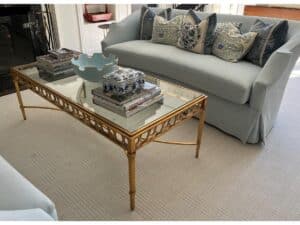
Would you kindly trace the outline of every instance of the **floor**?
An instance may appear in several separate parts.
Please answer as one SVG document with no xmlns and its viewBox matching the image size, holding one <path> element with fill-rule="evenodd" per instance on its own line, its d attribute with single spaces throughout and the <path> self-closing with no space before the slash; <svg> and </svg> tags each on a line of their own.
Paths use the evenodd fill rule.
<svg viewBox="0 0 300 225">
<path fill-rule="evenodd" d="M 194 158 L 194 148 L 187 146 L 173 146 L 154 143 L 147 146 L 137 154 L 137 186 L 136 209 L 133 213 L 129 209 L 127 167 L 127 158 L 118 147 L 66 114 L 54 111 L 27 110 L 28 120 L 22 121 L 15 95 L 10 95 L 0 98 L 0 154 L 35 185 L 54 201 L 61 220 L 224 220 L 300 220 L 300 115 L 300 62 L 289 80 L 276 124 L 264 145 L 243 145 L 236 139 L 206 124 L 199 160 Z M 171 131 L 165 138 L 189 139 L 197 127 L 197 120 L 192 120 Z M 33 104 L 49 104 L 29 91 L 23 91 L 25 102 Z"/>
</svg>

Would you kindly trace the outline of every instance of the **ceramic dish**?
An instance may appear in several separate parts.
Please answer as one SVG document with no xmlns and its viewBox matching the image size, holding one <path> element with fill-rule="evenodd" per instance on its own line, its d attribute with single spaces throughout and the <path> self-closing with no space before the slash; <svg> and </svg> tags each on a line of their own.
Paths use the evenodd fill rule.
<svg viewBox="0 0 300 225">
<path fill-rule="evenodd" d="M 103 75 L 111 72 L 118 69 L 118 60 L 116 56 L 110 55 L 107 57 L 100 53 L 95 53 L 91 56 L 86 55 L 88 54 L 81 54 L 78 58 L 74 58 L 71 60 L 74 70 L 74 72 L 82 78 L 88 81 L 93 82 L 101 82 Z"/>
</svg>

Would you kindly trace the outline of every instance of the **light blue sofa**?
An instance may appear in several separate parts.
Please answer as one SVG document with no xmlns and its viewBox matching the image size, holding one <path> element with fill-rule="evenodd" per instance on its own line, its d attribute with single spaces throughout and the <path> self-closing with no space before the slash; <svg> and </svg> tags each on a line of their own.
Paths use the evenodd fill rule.
<svg viewBox="0 0 300 225">
<path fill-rule="evenodd" d="M 30 220 L 58 220 L 57 215 L 54 203 L 46 196 L 34 186 L 24 177 L 15 170 L 5 159 L 0 156 L 0 220 Z"/>
<path fill-rule="evenodd" d="M 263 68 L 246 61 L 235 63 L 226 62 L 212 55 L 201 55 L 182 50 L 173 46 L 157 44 L 150 41 L 138 40 L 139 27 L 140 21 L 140 11 L 136 11 L 119 23 L 111 24 L 109 33 L 102 42 L 102 49 L 105 54 L 113 54 L 119 57 L 119 61 L 120 65 L 126 66 L 150 72 L 155 74 L 165 79 L 180 83 L 189 87 L 200 91 L 208 95 L 208 104 L 206 122 L 238 138 L 244 143 L 256 143 L 264 140 L 272 128 L 278 112 L 287 81 L 300 53 L 300 22 L 293 21 L 289 21 L 288 42 L 273 53 Z M 217 22 L 242 22 L 242 32 L 246 32 L 258 17 L 219 14 L 217 17 Z M 173 10 L 173 16 L 185 13 L 187 12 L 183 10 Z M 201 18 L 205 18 L 209 13 L 197 13 Z M 276 21 L 276 19 L 266 18 L 261 18 L 265 21 Z"/>
</svg>

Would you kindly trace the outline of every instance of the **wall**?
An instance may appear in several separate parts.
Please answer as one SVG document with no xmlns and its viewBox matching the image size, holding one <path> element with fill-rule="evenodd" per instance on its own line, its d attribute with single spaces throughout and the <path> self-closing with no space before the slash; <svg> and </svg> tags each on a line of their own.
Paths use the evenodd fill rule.
<svg viewBox="0 0 300 225">
<path fill-rule="evenodd" d="M 62 5 L 58 4 L 60 5 L 55 5 L 55 9 L 60 42 L 60 46 L 78 50 L 91 55 L 95 52 L 101 52 L 101 41 L 104 37 L 104 32 L 98 26 L 104 23 L 89 23 L 84 20 L 83 15 L 84 11 L 84 7 L 82 4 L 72 5 Z M 131 5 L 123 4 L 118 4 L 114 5 L 109 5 L 109 11 L 113 11 L 113 18 L 114 22 L 120 21 L 131 13 Z"/>
<path fill-rule="evenodd" d="M 210 12 L 212 12 L 224 14 L 228 14 L 243 15 L 244 11 L 244 5 L 238 4 L 210 4 L 205 7 L 205 11 Z"/>
<path fill-rule="evenodd" d="M 76 9 L 76 5 L 67 5 L 55 4 L 54 6 L 55 10 L 58 32 L 60 43 L 60 47 L 63 47 L 81 51 L 82 47 L 81 46 L 80 36 L 78 23 L 78 19 Z"/>
</svg>

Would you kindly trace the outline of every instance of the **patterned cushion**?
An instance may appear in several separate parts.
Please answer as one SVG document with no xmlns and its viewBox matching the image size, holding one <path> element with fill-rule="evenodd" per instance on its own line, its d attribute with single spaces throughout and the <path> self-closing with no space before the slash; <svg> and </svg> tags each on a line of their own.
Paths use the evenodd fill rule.
<svg viewBox="0 0 300 225">
<path fill-rule="evenodd" d="M 215 31 L 215 35 L 216 35 L 220 32 L 222 31 L 225 32 L 232 32 L 234 33 L 238 31 L 234 28 L 238 28 L 240 31 L 240 29 L 242 25 L 242 23 L 236 22 L 226 22 L 224 23 L 217 23 Z"/>
<path fill-rule="evenodd" d="M 251 26 L 250 31 L 258 33 L 252 48 L 246 56 L 246 59 L 259 66 L 264 66 L 264 65 L 272 53 L 281 46 L 285 43 L 288 29 L 288 21 L 284 20 L 277 23 L 271 24 L 265 23 L 259 19 Z"/>
<path fill-rule="evenodd" d="M 159 43 L 163 44 L 176 45 L 178 38 L 179 33 L 182 23 L 184 17 L 183 15 L 179 15 L 168 21 L 162 17 L 158 16 L 155 16 L 153 26 L 152 38 L 152 42 Z"/>
<path fill-rule="evenodd" d="M 217 17 L 215 13 L 214 13 L 205 18 L 205 24 L 207 24 L 208 25 L 201 24 L 201 35 L 204 39 L 204 50 L 200 52 L 206 54 L 211 54 L 211 51 L 213 43 L 213 39 L 217 20 Z M 198 16 L 193 10 L 189 10 L 187 14 L 184 17 L 184 22 L 183 30 L 181 34 L 183 36 L 187 36 L 187 30 L 195 30 L 196 32 L 197 28 L 195 27 L 191 27 L 191 25 L 200 25 L 201 21 L 201 20 Z M 200 29 L 198 26 L 198 33 L 200 32 L 199 29 Z M 189 24 L 189 26 L 186 25 Z"/>
<path fill-rule="evenodd" d="M 157 13 L 152 9 L 148 7 L 143 6 L 141 10 L 140 30 L 140 39 L 143 40 L 150 40 L 152 36 L 152 34 L 154 18 L 157 15 L 161 16 L 164 18 L 168 20 L 170 20 L 171 16 L 171 8 L 165 9 L 158 12 Z"/>
<path fill-rule="evenodd" d="M 205 41 L 207 33 L 208 27 L 208 19 L 206 19 L 202 21 L 198 18 L 192 10 L 191 10 L 183 17 L 183 21 L 179 32 L 179 36 L 177 44 L 177 47 L 194 52 L 198 53 L 203 54 L 205 49 Z"/>
<path fill-rule="evenodd" d="M 212 53 L 217 56 L 227 61 L 234 62 L 236 62 L 243 58 L 247 53 L 251 47 L 254 41 L 257 34 L 257 33 L 253 32 L 249 32 L 241 35 L 239 29 L 232 24 L 230 25 L 226 25 L 226 29 L 218 31 L 218 32 L 214 41 L 213 46 Z"/>
</svg>

